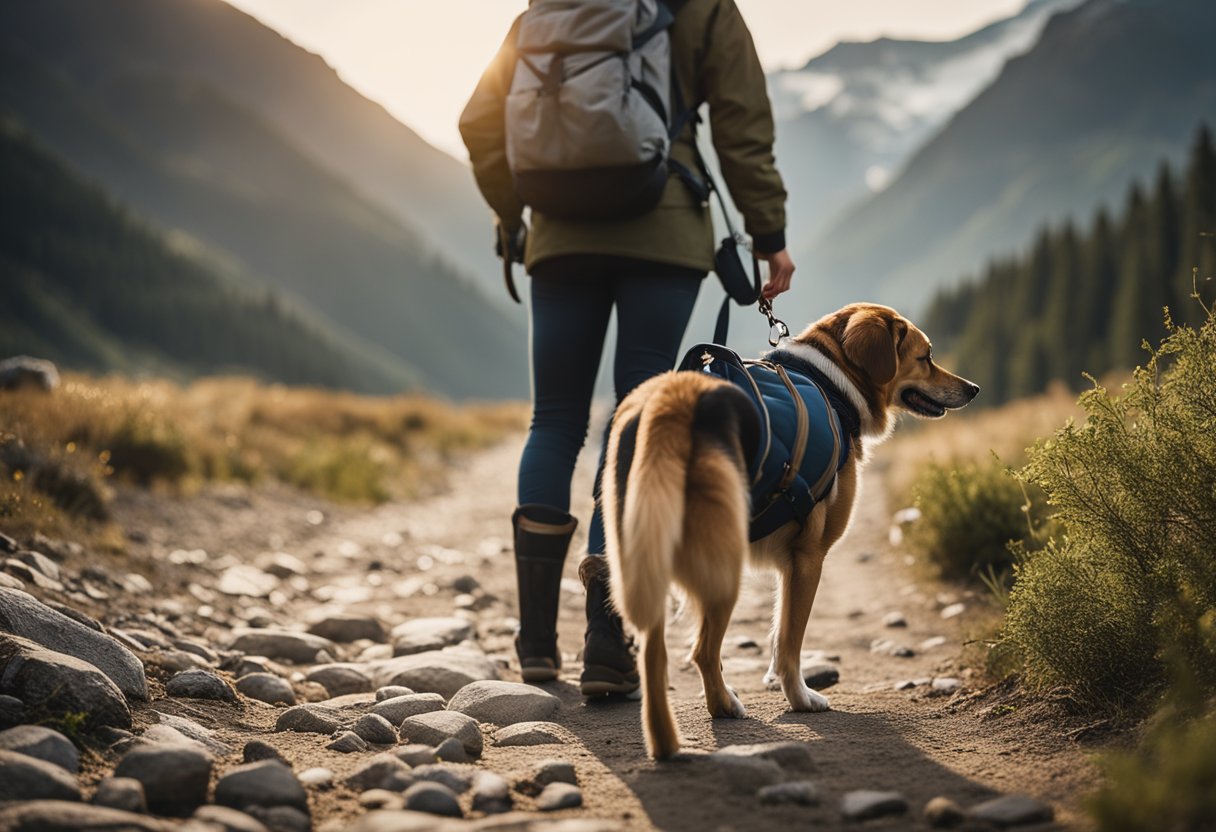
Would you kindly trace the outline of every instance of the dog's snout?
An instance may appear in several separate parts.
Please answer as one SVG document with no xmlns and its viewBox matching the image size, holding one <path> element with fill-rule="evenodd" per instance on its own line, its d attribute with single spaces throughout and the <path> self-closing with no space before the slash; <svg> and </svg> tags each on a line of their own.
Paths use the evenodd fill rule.
<svg viewBox="0 0 1216 832">
<path fill-rule="evenodd" d="M 981 388 L 977 385 L 969 381 L 964 381 L 966 394 L 968 401 L 973 400 L 978 394 Z"/>
</svg>

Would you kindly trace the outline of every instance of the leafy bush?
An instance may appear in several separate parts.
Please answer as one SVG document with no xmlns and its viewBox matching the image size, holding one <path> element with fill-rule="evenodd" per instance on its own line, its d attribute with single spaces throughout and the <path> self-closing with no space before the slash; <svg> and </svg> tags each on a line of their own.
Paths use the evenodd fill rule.
<svg viewBox="0 0 1216 832">
<path fill-rule="evenodd" d="M 925 557 L 942 578 L 963 579 L 978 575 L 990 576 L 1010 569 L 1014 563 L 1009 543 L 1016 542 L 1033 547 L 1036 539 L 1030 522 L 1041 510 L 1041 500 L 1029 502 L 1021 485 L 994 459 L 984 464 L 943 465 L 931 462 L 923 468 L 913 487 L 915 502 L 922 514 L 909 531 L 909 544 Z"/>
<path fill-rule="evenodd" d="M 1045 491 L 1066 533 L 1017 568 L 1003 638 L 1023 659 L 1026 681 L 1036 688 L 1067 686 L 1079 703 L 1097 707 L 1144 702 L 1173 671 L 1182 668 L 1203 691 L 1216 691 L 1216 499 L 1216 318 L 1210 313 L 1201 328 L 1175 327 L 1167 320 L 1169 336 L 1117 397 L 1098 385 L 1080 398 L 1088 417 L 1082 425 L 1070 424 L 1034 449 L 1020 477 Z"/>
</svg>

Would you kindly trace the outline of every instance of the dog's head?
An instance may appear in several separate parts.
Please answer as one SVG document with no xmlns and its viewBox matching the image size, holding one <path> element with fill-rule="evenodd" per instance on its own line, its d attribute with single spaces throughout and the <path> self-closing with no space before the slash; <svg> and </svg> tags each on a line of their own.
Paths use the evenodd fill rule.
<svg viewBox="0 0 1216 832">
<path fill-rule="evenodd" d="M 823 352 L 844 374 L 864 399 L 869 412 L 861 414 L 869 435 L 881 435 L 889 429 L 891 411 L 902 410 L 924 418 L 940 418 L 949 410 L 963 407 L 976 396 L 980 389 L 977 385 L 938 366 L 933 360 L 931 343 L 923 332 L 893 309 L 875 304 L 852 304 L 821 319 L 794 340 Z"/>
</svg>

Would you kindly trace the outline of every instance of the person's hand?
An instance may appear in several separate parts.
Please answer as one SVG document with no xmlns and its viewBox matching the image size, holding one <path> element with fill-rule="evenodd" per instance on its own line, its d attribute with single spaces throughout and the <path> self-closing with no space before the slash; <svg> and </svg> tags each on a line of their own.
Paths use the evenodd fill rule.
<svg viewBox="0 0 1216 832">
<path fill-rule="evenodd" d="M 786 248 L 773 254 L 757 253 L 758 257 L 766 261 L 769 266 L 769 278 L 762 288 L 761 294 L 766 299 L 771 300 L 789 289 L 796 267 Z"/>
</svg>

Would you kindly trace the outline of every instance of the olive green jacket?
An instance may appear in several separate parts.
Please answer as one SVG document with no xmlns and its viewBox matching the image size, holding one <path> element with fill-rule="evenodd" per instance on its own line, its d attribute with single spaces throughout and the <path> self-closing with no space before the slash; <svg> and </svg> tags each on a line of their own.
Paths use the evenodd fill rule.
<svg viewBox="0 0 1216 832">
<path fill-rule="evenodd" d="M 722 176 L 758 252 L 773 253 L 784 248 L 786 193 L 773 156 L 774 125 L 763 72 L 749 32 L 733 0 L 687 0 L 671 28 L 673 67 L 685 101 L 708 104 L 710 129 Z M 672 173 L 658 206 L 643 216 L 616 221 L 580 221 L 557 219 L 533 212 L 525 259 L 528 268 L 543 260 L 567 254 L 606 254 L 632 257 L 711 271 L 715 244 L 709 206 L 698 201 L 687 186 Z M 516 62 L 515 41 L 517 21 L 475 90 L 461 117 L 460 128 L 480 191 L 505 229 L 517 229 L 522 222 L 523 207 L 515 193 L 506 155 L 504 111 Z M 691 169 L 696 170 L 691 124 L 673 144 L 671 156 Z"/>
</svg>

